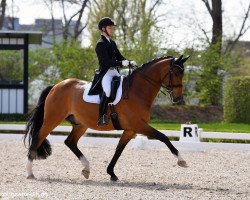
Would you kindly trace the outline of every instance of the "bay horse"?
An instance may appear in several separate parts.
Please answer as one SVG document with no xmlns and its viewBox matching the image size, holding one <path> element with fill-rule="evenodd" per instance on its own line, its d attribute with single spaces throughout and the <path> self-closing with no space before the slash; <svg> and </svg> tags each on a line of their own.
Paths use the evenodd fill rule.
<svg viewBox="0 0 250 200">
<path fill-rule="evenodd" d="M 97 127 L 99 105 L 83 101 L 83 96 L 84 88 L 88 82 L 76 79 L 67 79 L 53 86 L 49 86 L 42 91 L 37 105 L 33 111 L 27 125 L 24 141 L 28 138 L 28 161 L 26 167 L 29 179 L 35 178 L 32 169 L 34 159 L 46 159 L 51 153 L 51 147 L 49 142 L 46 138 L 52 131 L 56 127 L 67 118 L 71 123 L 73 127 L 71 132 L 64 142 L 81 162 L 84 168 L 82 172 L 85 178 L 89 178 L 90 171 L 89 162 L 83 154 L 78 148 L 77 144 L 79 139 L 83 136 L 87 128 L 105 131 L 114 130 L 113 124 L 109 123 L 107 126 Z M 187 167 L 186 161 L 181 156 L 178 150 L 172 144 L 167 136 L 155 129 L 149 125 L 151 106 L 161 87 L 166 88 L 170 95 L 173 102 L 183 102 L 183 92 L 182 81 L 184 74 L 184 63 L 188 58 L 182 56 L 177 59 L 173 57 L 164 57 L 155 59 L 134 70 L 131 75 L 130 86 L 127 99 L 122 98 L 120 102 L 115 107 L 119 117 L 119 121 L 123 131 L 115 152 L 112 159 L 107 168 L 107 172 L 111 177 L 109 178 L 113 181 L 119 180 L 114 172 L 114 168 L 126 145 L 137 133 L 159 140 L 166 144 L 174 156 L 178 159 L 177 164 L 182 167 Z M 126 79 L 123 85 L 123 90 L 126 86 Z M 111 111 L 108 109 L 107 114 Z"/>
</svg>

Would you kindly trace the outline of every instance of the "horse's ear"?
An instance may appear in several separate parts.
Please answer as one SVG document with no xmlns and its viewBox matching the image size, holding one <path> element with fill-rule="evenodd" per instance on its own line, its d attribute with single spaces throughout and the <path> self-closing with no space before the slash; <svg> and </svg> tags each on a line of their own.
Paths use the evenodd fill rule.
<svg viewBox="0 0 250 200">
<path fill-rule="evenodd" d="M 181 60 L 182 65 L 183 64 L 188 60 L 190 56 L 187 57 Z"/>
<path fill-rule="evenodd" d="M 176 58 L 178 59 L 174 61 L 175 64 L 179 64 L 183 56 L 182 54 L 179 58 Z"/>
<path fill-rule="evenodd" d="M 182 60 L 183 56 L 182 54 L 176 61 L 175 59 L 175 63 L 178 63 Z"/>
</svg>

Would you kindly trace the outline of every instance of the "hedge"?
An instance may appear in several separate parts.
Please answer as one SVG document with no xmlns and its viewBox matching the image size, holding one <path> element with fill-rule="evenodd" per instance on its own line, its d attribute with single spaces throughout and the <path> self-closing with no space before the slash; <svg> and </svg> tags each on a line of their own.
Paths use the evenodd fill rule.
<svg viewBox="0 0 250 200">
<path fill-rule="evenodd" d="M 236 77 L 230 78 L 226 81 L 224 89 L 224 120 L 227 122 L 233 122 L 250 123 L 250 76 L 245 76 L 247 77 Z"/>
</svg>

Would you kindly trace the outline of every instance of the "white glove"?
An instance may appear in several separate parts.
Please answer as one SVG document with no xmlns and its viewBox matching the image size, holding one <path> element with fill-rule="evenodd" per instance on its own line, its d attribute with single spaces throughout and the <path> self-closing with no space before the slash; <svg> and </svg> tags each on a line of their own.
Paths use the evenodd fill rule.
<svg viewBox="0 0 250 200">
<path fill-rule="evenodd" d="M 133 67 L 137 66 L 137 65 L 136 61 L 129 61 L 130 65 L 134 66 Z"/>
<path fill-rule="evenodd" d="M 127 60 L 123 60 L 122 62 L 122 66 L 127 67 L 129 65 L 129 61 Z"/>
</svg>

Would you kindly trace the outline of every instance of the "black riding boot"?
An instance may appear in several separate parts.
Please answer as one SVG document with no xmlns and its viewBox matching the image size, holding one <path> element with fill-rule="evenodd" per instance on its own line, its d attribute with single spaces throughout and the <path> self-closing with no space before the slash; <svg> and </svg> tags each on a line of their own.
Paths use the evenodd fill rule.
<svg viewBox="0 0 250 200">
<path fill-rule="evenodd" d="M 108 102 L 108 98 L 105 93 L 106 92 L 103 92 L 100 103 L 99 110 L 99 115 L 98 126 L 108 125 L 109 122 L 109 118 L 105 115 L 106 109 Z"/>
</svg>

